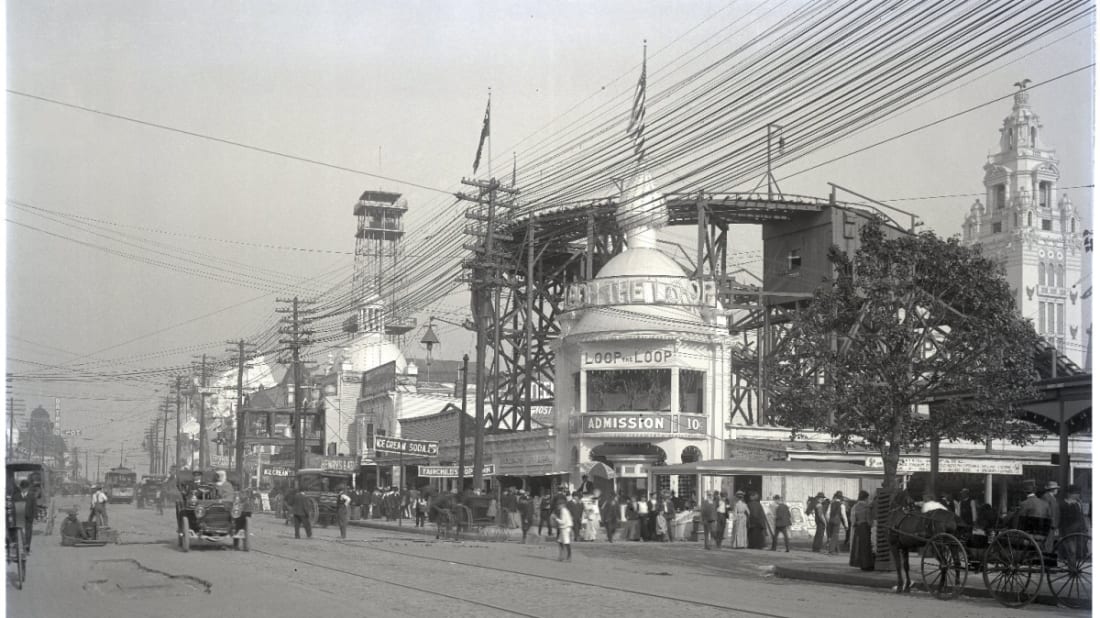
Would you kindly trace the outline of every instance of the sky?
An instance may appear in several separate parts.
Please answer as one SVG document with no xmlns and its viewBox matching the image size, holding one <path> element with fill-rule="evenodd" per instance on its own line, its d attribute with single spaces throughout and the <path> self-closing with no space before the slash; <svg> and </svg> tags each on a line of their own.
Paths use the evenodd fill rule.
<svg viewBox="0 0 1100 618">
<path fill-rule="evenodd" d="M 226 358 L 226 342 L 260 333 L 275 320 L 276 297 L 322 295 L 351 271 L 355 222 L 351 207 L 366 188 L 399 191 L 409 200 L 407 252 L 415 259 L 440 250 L 427 235 L 456 212 L 452 193 L 470 172 L 488 92 L 492 88 L 492 164 L 497 175 L 510 168 L 514 151 L 525 176 L 524 154 L 556 132 L 582 125 L 580 115 L 632 92 L 646 41 L 651 93 L 684 74 L 670 67 L 697 45 L 731 35 L 712 55 L 774 25 L 782 10 L 754 22 L 768 3 L 757 0 L 543 2 L 521 1 L 390 2 L 209 2 L 124 1 L 7 3 L 6 329 L 7 371 L 23 373 L 54 365 L 105 374 L 151 368 L 183 368 L 199 353 Z M 830 181 L 914 212 L 938 235 L 957 235 L 969 206 L 982 192 L 982 166 L 993 150 L 1017 80 L 1054 81 L 1031 90 L 1031 104 L 1044 122 L 1044 141 L 1061 158 L 1061 186 L 1091 228 L 1095 70 L 1074 71 L 1094 62 L 1093 24 L 1078 21 L 872 127 L 846 136 L 809 157 L 783 161 L 775 170 L 784 192 L 826 197 Z M 82 430 L 81 448 L 117 449 L 122 438 L 133 448 L 167 389 L 167 378 L 139 381 L 95 377 L 63 382 L 15 382 L 13 395 L 29 410 L 61 398 L 63 426 Z M 472 337 L 451 324 L 437 324 L 444 359 L 472 352 Z M 746 254 L 745 267 L 758 273 L 759 228 L 736 229 L 730 251 Z M 420 313 L 458 323 L 468 311 L 468 300 L 458 293 Z M 102 234 L 128 233 L 126 246 L 76 227 L 73 221 L 96 222 Z M 808 171 L 814 165 L 890 138 L 889 142 Z M 749 177 L 734 187 L 705 187 L 713 191 L 749 190 L 759 179 Z M 671 230 L 665 237 L 690 246 L 692 233 Z M 417 329 L 405 353 L 423 357 Z M 209 279 L 211 261 L 235 272 Z M 148 252 L 150 242 L 160 243 L 161 258 Z M 783 11 L 806 3 L 786 0 Z"/>
</svg>

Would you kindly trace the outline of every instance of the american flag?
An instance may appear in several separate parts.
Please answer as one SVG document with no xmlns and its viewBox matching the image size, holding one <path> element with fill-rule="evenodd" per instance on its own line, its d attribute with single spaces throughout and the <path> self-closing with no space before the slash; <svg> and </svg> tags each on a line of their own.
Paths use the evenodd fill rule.
<svg viewBox="0 0 1100 618">
<path fill-rule="evenodd" d="M 483 147 L 490 134 L 490 117 L 491 97 L 489 98 L 485 112 L 482 131 L 479 140 L 479 144 L 477 149 L 473 166 L 473 174 L 476 174 L 480 161 Z"/>
<path fill-rule="evenodd" d="M 644 136 L 645 122 L 646 76 L 646 60 L 643 54 L 643 64 L 640 78 L 636 87 L 631 115 L 627 130 L 627 134 L 631 136 L 634 143 L 634 149 L 637 160 L 641 163 L 645 153 L 645 140 Z"/>
</svg>

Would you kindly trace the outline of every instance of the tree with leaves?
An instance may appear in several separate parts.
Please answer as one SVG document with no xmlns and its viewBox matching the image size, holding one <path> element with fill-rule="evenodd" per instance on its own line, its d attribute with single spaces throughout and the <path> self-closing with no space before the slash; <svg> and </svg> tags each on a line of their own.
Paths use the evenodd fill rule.
<svg viewBox="0 0 1100 618">
<path fill-rule="evenodd" d="M 795 429 L 828 432 L 838 447 L 860 446 L 880 452 L 884 463 L 884 487 L 894 490 L 899 457 L 936 439 L 976 442 L 999 437 L 1021 445 L 1031 440 L 1035 428 L 1013 416 L 1012 402 L 1032 398 L 1037 375 L 1031 360 L 1038 338 L 1032 325 L 1017 314 L 1012 294 L 996 263 L 955 239 L 944 240 L 930 232 L 887 236 L 881 224 L 870 223 L 861 230 L 861 247 L 851 256 L 835 247 L 828 254 L 835 273 L 795 317 L 789 342 L 771 361 L 773 421 Z M 923 404 L 936 399 L 930 415 Z"/>
</svg>

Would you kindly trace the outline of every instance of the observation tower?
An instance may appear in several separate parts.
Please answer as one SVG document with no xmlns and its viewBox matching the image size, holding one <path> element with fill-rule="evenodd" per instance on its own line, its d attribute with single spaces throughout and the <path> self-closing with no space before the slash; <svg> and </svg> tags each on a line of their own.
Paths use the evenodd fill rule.
<svg viewBox="0 0 1100 618">
<path fill-rule="evenodd" d="M 403 284 L 400 264 L 403 257 L 403 216 L 408 208 L 406 199 L 399 193 L 369 190 L 362 193 L 353 211 L 357 220 L 353 283 L 353 306 L 356 313 L 345 322 L 344 331 L 350 333 L 378 333 L 396 337 L 404 335 L 415 327 L 415 318 L 397 318 L 394 305 L 396 292 Z"/>
</svg>

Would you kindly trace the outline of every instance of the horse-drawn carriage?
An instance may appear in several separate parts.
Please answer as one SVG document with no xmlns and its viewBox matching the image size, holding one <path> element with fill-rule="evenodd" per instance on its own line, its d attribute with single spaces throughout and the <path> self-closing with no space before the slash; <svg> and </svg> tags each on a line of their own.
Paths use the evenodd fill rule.
<svg viewBox="0 0 1100 618">
<path fill-rule="evenodd" d="M 452 537 L 458 540 L 460 532 L 470 529 L 473 522 L 472 509 L 464 503 L 461 497 L 452 493 L 440 493 L 427 496 L 428 504 L 428 513 L 429 519 L 435 522 L 437 530 L 436 539 Z"/>
<path fill-rule="evenodd" d="M 9 495 L 13 492 L 18 490 L 22 481 L 26 480 L 36 493 L 36 511 L 34 517 L 35 524 L 42 524 L 45 535 L 52 534 L 55 522 L 56 512 L 51 483 L 50 468 L 41 463 L 29 462 L 9 462 L 6 467 L 6 476 Z"/>
<path fill-rule="evenodd" d="M 992 597 L 1007 607 L 1019 607 L 1031 603 L 1040 595 L 1044 582 L 1056 603 L 1072 608 L 1087 607 L 1091 602 L 1091 539 L 1088 533 L 1069 533 L 1049 542 L 1050 520 L 1032 517 L 1008 517 L 987 528 L 984 535 L 975 535 L 972 530 L 962 525 L 951 511 L 940 509 L 915 513 L 900 491 L 894 501 L 887 521 L 892 555 L 898 574 L 898 592 L 906 591 L 911 585 L 908 575 L 908 550 L 920 548 L 921 576 L 925 589 L 938 598 L 951 599 L 961 594 L 970 572 L 981 572 L 984 584 Z"/>
</svg>

